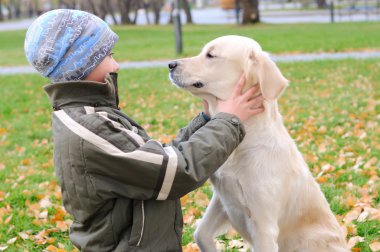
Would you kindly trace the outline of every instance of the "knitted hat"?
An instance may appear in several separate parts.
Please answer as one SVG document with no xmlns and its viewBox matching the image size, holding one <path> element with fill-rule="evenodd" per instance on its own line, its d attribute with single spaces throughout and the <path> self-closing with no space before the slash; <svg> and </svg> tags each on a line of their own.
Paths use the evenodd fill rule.
<svg viewBox="0 0 380 252">
<path fill-rule="evenodd" d="M 36 19 L 29 28 L 27 32 L 24 47 L 26 56 L 30 64 L 39 72 L 44 76 L 55 82 L 75 80 L 81 80 L 87 77 L 103 60 L 110 53 L 118 39 L 118 37 L 103 20 L 92 14 L 83 11 L 64 9 L 58 9 L 47 12 Z"/>
</svg>

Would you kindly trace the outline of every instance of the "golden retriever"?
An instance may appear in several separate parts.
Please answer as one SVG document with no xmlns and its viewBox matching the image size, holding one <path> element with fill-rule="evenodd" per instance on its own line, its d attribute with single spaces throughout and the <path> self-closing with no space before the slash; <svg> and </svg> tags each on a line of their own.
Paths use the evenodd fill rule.
<svg viewBox="0 0 380 252">
<path fill-rule="evenodd" d="M 245 90 L 258 84 L 264 99 L 265 112 L 251 118 L 244 123 L 246 134 L 244 140 L 210 179 L 214 189 L 214 194 L 203 218 L 195 232 L 195 239 L 202 251 L 211 252 L 216 250 L 214 238 L 224 232 L 231 226 L 238 231 L 255 252 L 345 252 L 349 251 L 339 225 L 324 196 L 309 170 L 301 154 L 286 129 L 278 109 L 277 100 L 288 83 L 276 65 L 261 48 L 257 42 L 249 38 L 238 36 L 223 36 L 208 43 L 198 56 L 176 60 L 169 63 L 171 81 L 176 85 L 209 102 L 211 115 L 216 114 L 216 99 L 226 100 L 231 93 L 235 84 L 243 72 L 247 80 Z"/>
</svg>

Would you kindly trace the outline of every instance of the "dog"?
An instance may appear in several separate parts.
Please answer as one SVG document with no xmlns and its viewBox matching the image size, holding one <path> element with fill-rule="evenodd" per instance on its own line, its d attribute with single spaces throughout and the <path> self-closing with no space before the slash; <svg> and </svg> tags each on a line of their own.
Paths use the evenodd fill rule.
<svg viewBox="0 0 380 252">
<path fill-rule="evenodd" d="M 210 179 L 214 190 L 212 198 L 203 218 L 195 231 L 195 240 L 202 251 L 210 252 L 217 251 L 213 239 L 228 230 L 231 225 L 251 247 L 252 252 L 349 252 L 338 222 L 330 209 L 329 205 L 297 147 L 284 126 L 282 118 L 279 112 L 277 100 L 289 83 L 279 69 L 256 41 L 246 37 L 230 35 L 218 38 L 206 44 L 198 56 L 176 60 L 169 63 L 169 77 L 173 84 L 207 101 L 209 105 L 211 116 L 217 113 L 216 99 L 224 100 L 228 98 L 242 73 L 244 73 L 246 80 L 246 90 L 255 85 L 259 85 L 260 91 L 264 98 L 264 112 L 245 121 L 246 136 L 241 143 Z"/>
</svg>

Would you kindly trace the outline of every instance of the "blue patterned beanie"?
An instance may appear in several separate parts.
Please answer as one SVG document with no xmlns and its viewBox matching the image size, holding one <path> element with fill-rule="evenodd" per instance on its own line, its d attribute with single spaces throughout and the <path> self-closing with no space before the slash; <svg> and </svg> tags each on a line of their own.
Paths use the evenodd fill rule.
<svg viewBox="0 0 380 252">
<path fill-rule="evenodd" d="M 47 12 L 36 19 L 29 28 L 27 32 L 24 47 L 27 59 L 34 68 L 44 76 L 49 78 L 52 82 L 56 82 L 76 80 L 84 80 L 103 60 L 110 53 L 118 39 L 118 37 L 103 20 L 92 14 L 83 11 L 64 9 L 58 9 Z"/>
</svg>

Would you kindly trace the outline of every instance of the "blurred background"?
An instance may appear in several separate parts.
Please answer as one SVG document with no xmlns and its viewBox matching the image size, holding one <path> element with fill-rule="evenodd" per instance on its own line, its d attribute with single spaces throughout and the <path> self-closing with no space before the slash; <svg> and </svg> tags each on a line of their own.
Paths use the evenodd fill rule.
<svg viewBox="0 0 380 252">
<path fill-rule="evenodd" d="M 380 21 L 380 0 L 256 0 L 179 0 L 182 20 L 187 23 L 204 24 L 218 24 L 235 23 L 244 24 L 260 22 L 271 23 L 325 22 L 375 21 Z M 79 9 L 94 13 L 108 22 L 115 25 L 130 24 L 140 25 L 145 24 L 167 24 L 172 22 L 171 14 L 176 1 L 170 0 L 50 0 L 0 0 L 0 21 L 30 19 L 52 9 L 63 8 Z M 25 28 L 29 22 L 10 25 L 10 29 L 18 27 Z"/>
<path fill-rule="evenodd" d="M 37 16 L 52 9 L 61 8 L 81 9 L 95 14 L 109 23 L 120 38 L 113 51 L 121 67 L 119 78 L 120 108 L 145 128 L 151 137 L 168 144 L 181 128 L 202 109 L 201 100 L 173 86 L 168 79 L 168 60 L 196 55 L 207 42 L 220 36 L 234 34 L 253 38 L 269 53 L 290 83 L 279 102 L 279 107 L 288 131 L 295 141 L 340 223 L 352 252 L 380 252 L 380 0 L 150 0 L 0 0 L 0 252 L 78 252 L 69 239 L 69 228 L 73 220 L 63 207 L 61 191 L 54 172 L 53 151 L 53 138 L 51 128 L 51 107 L 43 89 L 48 80 L 40 76 L 28 63 L 24 54 L 24 41 L 27 28 Z M 200 252 L 192 237 L 197 223 L 201 219 L 212 196 L 211 184 L 207 184 L 181 198 L 184 223 L 182 242 L 183 252 Z M 233 229 L 218 238 L 216 242 L 220 251 L 237 252 L 249 251 L 248 247 Z"/>
</svg>

